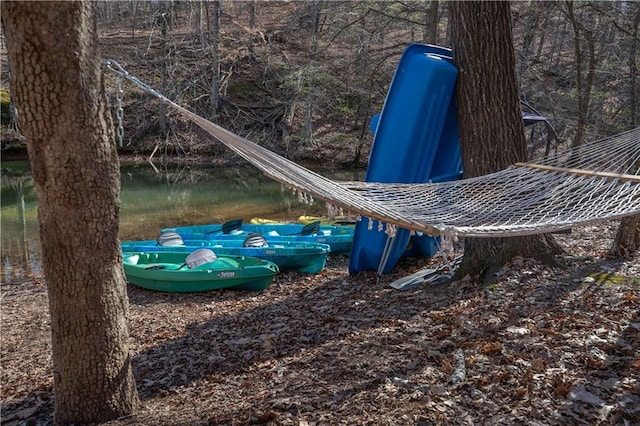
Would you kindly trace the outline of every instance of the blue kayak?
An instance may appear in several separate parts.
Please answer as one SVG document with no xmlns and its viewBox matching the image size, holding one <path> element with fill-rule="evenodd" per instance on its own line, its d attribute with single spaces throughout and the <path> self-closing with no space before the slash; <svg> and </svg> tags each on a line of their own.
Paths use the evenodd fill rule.
<svg viewBox="0 0 640 426">
<path fill-rule="evenodd" d="M 462 168 L 456 109 L 453 99 L 457 70 L 452 63 L 452 50 L 434 46 L 411 43 L 405 50 L 399 62 L 380 115 L 371 122 L 375 134 L 365 178 L 366 182 L 401 183 L 418 183 L 450 180 L 460 178 Z M 394 239 L 388 241 L 386 233 L 379 231 L 379 224 L 376 220 L 369 230 L 369 220 L 365 218 L 356 225 L 349 268 L 350 274 L 367 270 L 378 270 L 384 263 L 383 273 L 389 273 L 400 258 L 406 255 L 418 255 L 433 256 L 437 250 L 437 239 L 427 236 L 412 236 L 409 230 L 399 228 Z"/>
<path fill-rule="evenodd" d="M 320 243 L 274 240 L 268 241 L 266 246 L 251 247 L 243 246 L 245 239 L 238 238 L 225 240 L 185 240 L 177 241 L 177 245 L 159 245 L 157 240 L 126 241 L 121 243 L 123 252 L 144 252 L 148 253 L 169 251 L 176 252 L 192 252 L 197 249 L 206 248 L 211 249 L 216 255 L 233 255 L 259 258 L 275 263 L 281 271 L 294 271 L 315 274 L 325 268 L 327 256 L 330 251 L 330 245 Z"/>
<path fill-rule="evenodd" d="M 166 228 L 161 231 L 175 231 L 185 240 L 203 240 L 220 242 L 231 241 L 243 241 L 252 233 L 261 234 L 270 244 L 275 241 L 294 243 L 316 243 L 329 245 L 332 254 L 350 254 L 353 242 L 354 226 L 307 224 L 286 223 L 272 224 L 242 224 L 234 229 L 223 229 L 228 222 L 224 224 L 214 224 Z"/>
</svg>

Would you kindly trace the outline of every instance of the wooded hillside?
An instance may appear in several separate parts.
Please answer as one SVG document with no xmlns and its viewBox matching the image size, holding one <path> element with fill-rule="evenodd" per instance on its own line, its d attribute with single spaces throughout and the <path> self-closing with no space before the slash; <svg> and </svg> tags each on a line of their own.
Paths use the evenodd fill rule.
<svg viewBox="0 0 640 426">
<path fill-rule="evenodd" d="M 399 58 L 407 44 L 415 42 L 450 46 L 449 9 L 447 2 L 429 1 L 380 2 L 360 1 L 250 1 L 139 1 L 99 3 L 100 32 L 104 59 L 113 58 L 129 71 L 175 101 L 245 137 L 296 160 L 319 164 L 329 154 L 343 164 L 365 164 L 371 139 L 368 120 L 381 109 Z M 523 102 L 549 118 L 562 143 L 575 143 L 623 131 L 638 125 L 637 51 L 640 2 L 533 2 L 512 2 L 512 9 L 518 76 Z M 151 100 L 150 96 L 125 83 L 123 100 L 124 153 L 196 155 L 229 155 L 227 151 L 193 125 Z M 108 72 L 106 82 L 115 113 L 117 103 L 115 75 Z M 540 125 L 533 127 L 533 139 L 547 140 L 547 129 Z M 8 87 L 8 68 L 3 54 L 2 87 Z"/>
</svg>

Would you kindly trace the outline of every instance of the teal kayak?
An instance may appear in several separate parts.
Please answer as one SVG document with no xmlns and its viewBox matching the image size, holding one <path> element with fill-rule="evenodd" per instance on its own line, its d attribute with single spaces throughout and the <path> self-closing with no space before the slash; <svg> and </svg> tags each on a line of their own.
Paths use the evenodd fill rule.
<svg viewBox="0 0 640 426">
<path fill-rule="evenodd" d="M 270 286 L 278 269 L 277 265 L 266 260 L 251 257 L 239 256 L 219 256 L 207 249 L 200 249 L 190 253 L 186 252 L 167 251 L 157 252 L 123 252 L 123 259 L 124 272 L 128 281 L 135 285 L 146 289 L 164 292 L 200 292 L 223 289 L 254 291 L 264 290 Z"/>
<path fill-rule="evenodd" d="M 292 271 L 315 274 L 321 271 L 326 265 L 327 256 L 330 251 L 330 245 L 320 243 L 272 240 L 261 246 L 245 246 L 243 239 L 220 240 L 216 241 L 208 240 L 184 240 L 180 239 L 173 245 L 161 245 L 155 240 L 127 241 L 121 243 L 123 252 L 163 252 L 167 251 L 190 252 L 200 248 L 208 248 L 218 255 L 229 255 L 254 257 L 270 261 L 276 264 L 280 271 Z"/>
<path fill-rule="evenodd" d="M 263 236 L 268 242 L 277 241 L 302 242 L 328 244 L 332 254 L 349 254 L 353 243 L 354 225 L 323 225 L 318 223 L 304 224 L 289 223 L 267 224 L 252 224 L 238 223 L 233 227 L 226 226 L 233 221 L 222 224 L 214 224 L 166 228 L 161 231 L 175 231 L 185 240 L 206 240 L 220 242 L 220 241 L 239 240 L 243 241 L 250 233 L 257 233 Z"/>
</svg>

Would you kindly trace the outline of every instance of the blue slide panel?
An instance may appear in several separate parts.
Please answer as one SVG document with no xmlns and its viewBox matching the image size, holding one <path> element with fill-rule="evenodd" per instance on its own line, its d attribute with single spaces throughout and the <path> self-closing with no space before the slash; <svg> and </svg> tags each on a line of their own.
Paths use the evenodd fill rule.
<svg viewBox="0 0 640 426">
<path fill-rule="evenodd" d="M 461 170 L 459 141 L 457 133 L 457 115 L 453 98 L 457 71 L 452 63 L 451 50 L 435 46 L 412 44 L 405 49 L 398 65 L 379 118 L 371 120 L 375 133 L 365 180 L 369 182 L 398 183 L 419 183 L 428 181 L 439 176 L 455 176 Z M 387 239 L 386 233 L 378 230 L 379 224 L 376 220 L 369 231 L 369 218 L 364 218 L 356 226 L 349 268 L 350 273 L 378 269 Z M 388 273 L 405 253 L 410 239 L 410 230 L 399 229 L 391 247 L 384 273 Z M 425 255 L 432 255 L 433 237 L 423 237 L 429 239 L 424 242 L 421 249 Z"/>
</svg>

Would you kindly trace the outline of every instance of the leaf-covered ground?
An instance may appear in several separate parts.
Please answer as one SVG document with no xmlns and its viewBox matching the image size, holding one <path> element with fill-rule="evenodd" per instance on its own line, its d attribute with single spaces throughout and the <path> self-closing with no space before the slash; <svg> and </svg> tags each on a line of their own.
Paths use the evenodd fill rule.
<svg viewBox="0 0 640 426">
<path fill-rule="evenodd" d="M 550 268 L 527 259 L 516 259 L 500 271 L 493 286 L 480 287 L 469 280 L 417 287 L 403 292 L 389 287 L 389 282 L 427 266 L 428 260 L 406 259 L 378 284 L 374 272 L 348 276 L 346 257 L 331 257 L 327 269 L 318 275 L 281 274 L 269 289 L 259 294 L 221 291 L 198 294 L 160 294 L 129 286 L 131 309 L 131 347 L 137 384 L 144 407 L 137 415 L 116 421 L 110 425 L 234 425 L 257 424 L 291 425 L 566 424 L 640 425 L 640 260 L 608 260 L 605 255 L 617 223 L 583 228 L 556 237 L 567 250 L 566 267 Z M 52 424 L 52 369 L 45 281 L 34 279 L 21 284 L 2 286 L 2 424 Z"/>
</svg>

